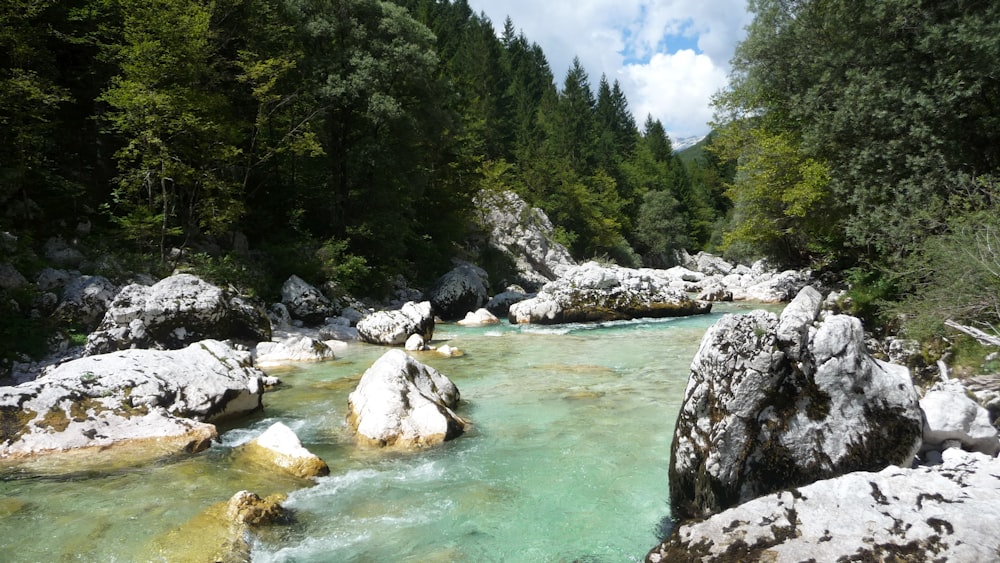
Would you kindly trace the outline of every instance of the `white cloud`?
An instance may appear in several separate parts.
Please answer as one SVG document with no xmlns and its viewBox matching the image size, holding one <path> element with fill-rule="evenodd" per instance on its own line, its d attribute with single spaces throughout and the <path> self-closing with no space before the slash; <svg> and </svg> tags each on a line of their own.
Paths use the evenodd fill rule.
<svg viewBox="0 0 1000 563">
<path fill-rule="evenodd" d="M 595 88 L 602 73 L 621 82 L 637 121 L 641 123 L 648 113 L 661 120 L 674 138 L 707 133 L 706 121 L 711 117 L 709 96 L 724 86 L 735 44 L 744 36 L 743 28 L 749 21 L 745 0 L 546 0 L 469 0 L 472 10 L 486 12 L 499 32 L 508 14 L 515 26 L 543 48 L 557 81 L 561 82 L 574 57 L 578 56 L 586 69 Z M 697 45 L 698 54 L 686 48 L 666 50 L 663 42 L 671 36 L 671 41 Z"/>
</svg>

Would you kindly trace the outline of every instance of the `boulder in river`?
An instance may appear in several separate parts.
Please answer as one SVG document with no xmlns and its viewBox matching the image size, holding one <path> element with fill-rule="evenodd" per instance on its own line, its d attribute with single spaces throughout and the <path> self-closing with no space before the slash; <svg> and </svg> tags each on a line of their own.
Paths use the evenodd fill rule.
<svg viewBox="0 0 1000 563">
<path fill-rule="evenodd" d="M 198 451 L 205 448 L 216 435 L 215 426 L 205 423 L 235 417 L 261 408 L 263 373 L 252 367 L 249 353 L 237 351 L 220 341 L 205 340 L 174 351 L 128 350 L 77 359 L 63 364 L 35 380 L 12 387 L 0 387 L 0 458 L 15 460 L 51 453 L 78 450 L 88 452 L 149 452 L 152 457 L 183 451 Z"/>
<path fill-rule="evenodd" d="M 325 342 L 303 335 L 297 335 L 274 342 L 262 342 L 257 344 L 255 364 L 259 367 L 271 367 L 280 366 L 292 363 L 321 362 L 335 359 L 334 351 Z"/>
<path fill-rule="evenodd" d="M 327 475 L 331 472 L 326 462 L 305 448 L 293 430 L 281 422 L 276 422 L 255 439 L 243 446 L 242 453 L 254 463 L 274 468 L 299 478 L 308 479 Z"/>
<path fill-rule="evenodd" d="M 678 519 L 702 517 L 775 491 L 857 471 L 878 471 L 889 465 L 910 466 L 921 444 L 922 416 L 907 368 L 874 360 L 867 352 L 860 320 L 837 314 L 817 322 L 823 297 L 808 286 L 787 306 L 780 318 L 766 311 L 725 316 L 708 330 L 694 359 L 672 443 L 669 480 L 672 515 Z"/>
<path fill-rule="evenodd" d="M 488 292 L 489 284 L 488 276 L 485 270 L 469 263 L 462 263 L 437 280 L 428 291 L 428 297 L 435 313 L 445 320 L 455 320 L 460 319 L 469 312 L 474 311 L 484 306 L 489 300 Z"/>
<path fill-rule="evenodd" d="M 857 472 L 764 496 L 704 519 L 678 525 L 667 540 L 647 554 L 647 563 L 758 561 L 793 563 L 804 561 L 943 561 L 968 562 L 995 561 L 1000 553 L 1000 535 L 996 534 L 1000 513 L 1000 459 L 954 449 L 945 452 L 943 465 L 913 469 L 890 466 L 878 472 Z"/>
<path fill-rule="evenodd" d="M 271 325 L 266 313 L 241 298 L 227 295 L 225 291 L 190 274 L 178 274 L 162 280 L 151 286 L 132 284 L 122 289 L 111 304 L 97 330 L 88 337 L 85 354 L 92 355 L 133 348 L 179 349 L 204 339 L 231 339 L 257 342 L 271 340 Z"/>
<path fill-rule="evenodd" d="M 408 448 L 428 446 L 455 438 L 464 432 L 467 423 L 453 411 L 460 398 L 459 390 L 448 378 L 436 370 L 417 361 L 401 350 L 390 350 L 372 365 L 363 375 L 356 389 L 349 396 L 348 424 L 355 430 L 360 441 L 372 445 Z"/>
<path fill-rule="evenodd" d="M 410 336 L 416 334 L 420 335 L 427 341 L 432 340 L 435 324 L 430 301 L 425 301 L 420 303 L 408 302 L 399 310 L 385 311 L 376 311 L 362 318 L 357 324 L 358 337 L 363 341 L 372 344 L 391 346 L 403 346 Z"/>
<path fill-rule="evenodd" d="M 549 324 L 577 322 L 595 322 L 648 317 L 653 318 L 683 316 L 708 313 L 712 304 L 693 300 L 682 292 L 671 288 L 667 279 L 649 270 L 638 270 L 613 266 L 602 266 L 595 262 L 589 262 L 580 266 L 572 268 L 561 278 L 544 286 L 535 297 L 512 305 L 509 314 L 510 322 L 515 324 L 524 323 Z"/>
</svg>

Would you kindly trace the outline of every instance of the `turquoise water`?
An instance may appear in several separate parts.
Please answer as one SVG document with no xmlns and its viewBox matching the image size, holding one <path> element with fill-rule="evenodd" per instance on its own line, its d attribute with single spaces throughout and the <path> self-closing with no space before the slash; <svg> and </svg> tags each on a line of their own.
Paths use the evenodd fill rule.
<svg viewBox="0 0 1000 563">
<path fill-rule="evenodd" d="M 356 447 L 345 425 L 347 398 L 363 372 L 386 349 L 354 344 L 335 361 L 279 373 L 286 385 L 265 397 L 265 412 L 222 432 L 222 442 L 201 454 L 127 470 L 83 473 L 61 478 L 8 478 L 0 483 L 0 553 L 4 561 L 140 561 L 155 558 L 150 546 L 210 506 L 245 488 L 262 495 L 291 491 L 285 506 L 295 510 L 295 523 L 267 535 L 253 546 L 254 562 L 358 561 L 565 561 L 616 562 L 639 561 L 657 542 L 657 527 L 667 515 L 667 466 L 673 426 L 686 383 L 689 364 L 706 329 L 721 313 L 745 308 L 729 304 L 704 317 L 590 326 L 524 327 L 505 325 L 477 329 L 439 324 L 433 344 L 447 343 L 466 352 L 455 359 L 422 352 L 414 355 L 451 378 L 463 394 L 458 413 L 474 425 L 464 436 L 438 447 L 406 454 Z M 332 473 L 312 487 L 240 463 L 233 449 L 279 419 L 293 428 L 309 449 L 327 461 Z"/>
</svg>

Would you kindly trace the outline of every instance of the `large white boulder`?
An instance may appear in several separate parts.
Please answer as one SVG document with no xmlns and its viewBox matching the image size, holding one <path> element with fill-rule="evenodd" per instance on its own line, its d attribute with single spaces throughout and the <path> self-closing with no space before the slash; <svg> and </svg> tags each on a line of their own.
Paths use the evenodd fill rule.
<svg viewBox="0 0 1000 563">
<path fill-rule="evenodd" d="M 271 340 L 271 324 L 264 311 L 237 297 L 230 297 L 225 291 L 190 274 L 178 274 L 162 280 L 151 286 L 132 284 L 122 289 L 110 305 L 99 327 L 88 338 L 85 353 L 91 355 L 133 348 L 179 349 L 204 339 L 233 339 L 257 342 Z"/>
<path fill-rule="evenodd" d="M 669 279 L 652 270 L 638 270 L 613 266 L 602 266 L 594 261 L 567 270 L 562 278 L 545 285 L 535 297 L 511 305 L 509 315 L 510 323 L 527 323 L 546 324 L 619 320 L 646 317 L 652 318 L 701 314 L 710 312 L 711 304 L 693 300 L 682 292 L 671 288 Z"/>
<path fill-rule="evenodd" d="M 273 342 L 262 342 L 257 344 L 255 363 L 258 367 L 272 367 L 296 363 L 322 362 L 335 359 L 334 351 L 324 342 L 302 334 Z"/>
<path fill-rule="evenodd" d="M 360 320 L 356 326 L 360 340 L 372 344 L 391 346 L 403 346 L 411 335 L 418 334 L 428 341 L 432 339 L 435 325 L 434 317 L 430 302 L 425 301 L 420 303 L 408 302 L 398 310 L 373 312 Z"/>
<path fill-rule="evenodd" d="M 780 319 L 767 311 L 725 316 L 708 330 L 692 363 L 685 397 L 676 424 L 671 453 L 669 482 L 672 512 L 678 518 L 701 517 L 781 489 L 860 470 L 879 470 L 891 464 L 909 466 L 921 443 L 922 416 L 907 368 L 877 361 L 867 354 L 860 320 L 838 314 L 816 323 L 822 299 L 816 291 L 807 287 L 786 309 Z"/>
<path fill-rule="evenodd" d="M 450 380 L 436 370 L 417 361 L 401 350 L 389 350 L 366 371 L 357 386 L 349 396 L 348 424 L 356 430 L 359 441 L 372 445 L 408 448 L 432 445 L 457 437 L 464 432 L 467 423 L 453 412 L 460 398 L 459 390 Z"/>
<path fill-rule="evenodd" d="M 954 441 L 960 443 L 963 449 L 979 452 L 995 456 L 1000 450 L 1000 440 L 997 429 L 991 424 L 989 412 L 969 397 L 966 389 L 960 381 L 953 380 L 946 382 L 938 383 L 928 390 L 920 401 L 920 405 L 925 415 L 925 424 L 923 432 L 924 449 L 944 449 L 945 442 Z"/>
<path fill-rule="evenodd" d="M 890 466 L 878 472 L 858 472 L 761 497 L 707 518 L 677 526 L 667 541 L 652 550 L 645 560 L 651 563 L 678 561 L 720 562 L 725 561 L 768 561 L 778 563 L 809 561 L 940 561 L 973 562 L 997 560 L 1000 544 L 997 526 L 1000 515 L 1000 459 L 953 449 L 945 452 L 943 465 L 912 469 Z"/>
<path fill-rule="evenodd" d="M 78 359 L 62 364 L 36 380 L 11 387 L 0 387 L 0 410 L 4 423 L 0 428 L 0 458 L 22 458 L 39 454 L 85 448 L 104 449 L 148 444 L 162 454 L 203 449 L 216 434 L 214 426 L 204 423 L 229 418 L 260 409 L 264 374 L 253 367 L 249 353 L 238 351 L 219 341 L 205 340 L 174 351 L 127 350 Z"/>
</svg>

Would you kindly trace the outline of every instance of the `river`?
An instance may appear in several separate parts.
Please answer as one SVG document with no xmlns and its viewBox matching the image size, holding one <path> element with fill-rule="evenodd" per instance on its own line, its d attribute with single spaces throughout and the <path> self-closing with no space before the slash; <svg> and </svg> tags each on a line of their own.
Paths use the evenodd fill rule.
<svg viewBox="0 0 1000 563">
<path fill-rule="evenodd" d="M 136 468 L 84 472 L 54 477 L 7 475 L 0 483 L 0 552 L 4 561 L 155 561 L 155 545 L 188 539 L 173 531 L 210 506 L 245 488 L 258 493 L 291 492 L 285 506 L 294 510 L 295 523 L 268 531 L 253 547 L 254 562 L 500 561 L 513 562 L 583 561 L 592 563 L 640 561 L 655 543 L 661 522 L 669 516 L 667 472 L 672 431 L 687 380 L 688 367 L 705 330 L 724 312 L 745 312 L 751 305 L 723 304 L 710 315 L 678 319 L 548 327 L 500 325 L 481 329 L 439 324 L 433 345 L 449 344 L 466 352 L 463 357 L 447 358 L 420 352 L 414 356 L 450 377 L 462 392 L 459 414 L 473 423 L 466 435 L 438 447 L 416 452 L 387 452 L 356 446 L 345 424 L 347 398 L 364 372 L 386 349 L 357 344 L 340 353 L 337 361 L 280 371 L 285 386 L 265 396 L 265 412 L 220 430 L 223 441 L 202 453 Z M 235 449 L 277 420 L 295 429 L 305 446 L 328 462 L 332 473 L 311 487 L 240 462 Z"/>
</svg>

